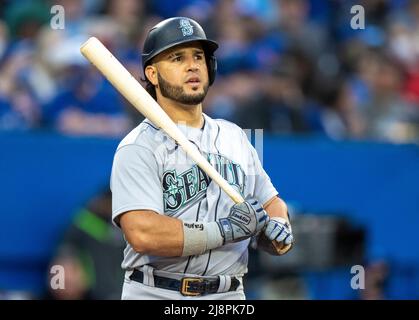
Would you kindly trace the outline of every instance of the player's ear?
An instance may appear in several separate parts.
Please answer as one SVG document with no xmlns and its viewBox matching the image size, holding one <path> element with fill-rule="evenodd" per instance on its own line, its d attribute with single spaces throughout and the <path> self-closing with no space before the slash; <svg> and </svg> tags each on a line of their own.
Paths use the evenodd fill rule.
<svg viewBox="0 0 419 320">
<path fill-rule="evenodd" d="M 155 86 L 158 84 L 157 71 L 156 67 L 153 65 L 148 65 L 145 69 L 145 75 L 148 80 Z"/>
</svg>

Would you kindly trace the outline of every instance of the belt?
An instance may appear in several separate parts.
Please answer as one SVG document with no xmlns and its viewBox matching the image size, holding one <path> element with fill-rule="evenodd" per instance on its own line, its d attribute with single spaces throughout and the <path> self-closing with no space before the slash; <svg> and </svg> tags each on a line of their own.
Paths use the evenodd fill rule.
<svg viewBox="0 0 419 320">
<path fill-rule="evenodd" d="M 184 277 L 180 280 L 154 275 L 154 286 L 159 288 L 171 290 L 175 291 L 179 291 L 182 295 L 187 296 L 199 296 L 209 294 L 217 293 L 219 288 L 220 282 L 219 278 L 213 280 L 204 278 L 194 277 Z M 144 273 L 136 268 L 129 278 L 134 281 L 138 282 L 143 283 L 144 277 Z M 238 288 L 240 284 L 240 280 L 235 277 L 231 277 L 231 284 L 229 289 L 224 292 L 234 291 Z"/>
</svg>

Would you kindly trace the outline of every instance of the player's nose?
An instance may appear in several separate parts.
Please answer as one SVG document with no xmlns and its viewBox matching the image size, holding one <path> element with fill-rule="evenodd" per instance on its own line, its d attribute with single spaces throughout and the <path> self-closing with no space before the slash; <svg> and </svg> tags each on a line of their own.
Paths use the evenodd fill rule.
<svg viewBox="0 0 419 320">
<path fill-rule="evenodd" d="M 187 69 L 189 71 L 196 71 L 200 69 L 200 66 L 199 61 L 198 61 L 194 58 L 196 57 L 190 56 L 186 59 Z"/>
</svg>

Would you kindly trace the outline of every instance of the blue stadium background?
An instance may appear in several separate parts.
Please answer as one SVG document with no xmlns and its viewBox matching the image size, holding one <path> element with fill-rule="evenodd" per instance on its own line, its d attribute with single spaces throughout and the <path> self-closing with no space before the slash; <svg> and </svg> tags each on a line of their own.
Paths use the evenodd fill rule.
<svg viewBox="0 0 419 320">
<path fill-rule="evenodd" d="M 364 226 L 368 229 L 367 254 L 368 259 L 386 258 L 392 268 L 387 297 L 395 299 L 419 299 L 419 236 L 417 229 L 419 222 L 419 190 L 416 185 L 419 180 L 419 147 L 411 144 L 395 145 L 383 143 L 361 142 L 336 142 L 319 137 L 300 138 L 267 136 L 264 140 L 264 166 L 286 201 L 316 212 L 340 212 L 355 222 Z M 72 138 L 51 134 L 23 134 L 12 133 L 0 135 L 2 155 L 0 163 L 2 200 L 0 206 L 0 288 L 33 291 L 39 294 L 45 289 L 48 262 L 61 236 L 76 210 L 80 206 L 101 187 L 108 183 L 113 154 L 118 142 L 114 139 Z M 342 299 L 351 298 L 350 277 L 350 266 L 339 269 L 333 269 L 305 274 L 311 299 Z"/>
</svg>

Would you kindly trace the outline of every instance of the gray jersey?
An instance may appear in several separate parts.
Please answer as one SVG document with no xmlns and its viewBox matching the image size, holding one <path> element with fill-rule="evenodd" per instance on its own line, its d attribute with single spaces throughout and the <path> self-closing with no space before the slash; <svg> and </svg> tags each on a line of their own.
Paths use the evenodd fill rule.
<svg viewBox="0 0 419 320">
<path fill-rule="evenodd" d="M 210 222 L 227 216 L 234 203 L 227 194 L 198 167 L 172 139 L 146 119 L 126 136 L 118 146 L 114 159 L 111 178 L 113 221 L 122 213 L 133 210 L 152 210 L 160 214 L 191 222 Z M 248 140 L 244 131 L 234 124 L 224 120 L 214 120 L 204 114 L 205 123 L 203 129 L 193 128 L 178 123 L 179 129 L 195 144 L 201 153 L 234 188 L 245 198 L 249 196 L 255 197 L 262 205 L 278 194 L 262 166 L 255 150 Z M 127 243 L 121 268 L 127 269 L 136 268 L 146 265 L 168 272 L 210 276 L 215 275 L 244 275 L 247 271 L 248 249 L 249 239 L 240 242 L 227 244 L 198 256 L 182 257 L 163 257 L 139 254 Z"/>
</svg>

